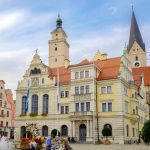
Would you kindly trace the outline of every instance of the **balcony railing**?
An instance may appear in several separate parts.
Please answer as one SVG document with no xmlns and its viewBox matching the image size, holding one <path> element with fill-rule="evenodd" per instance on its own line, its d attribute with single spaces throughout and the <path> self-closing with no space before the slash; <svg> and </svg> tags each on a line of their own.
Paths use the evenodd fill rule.
<svg viewBox="0 0 150 150">
<path fill-rule="evenodd" d="M 0 117 L 5 117 L 5 114 L 0 114 Z"/>
</svg>

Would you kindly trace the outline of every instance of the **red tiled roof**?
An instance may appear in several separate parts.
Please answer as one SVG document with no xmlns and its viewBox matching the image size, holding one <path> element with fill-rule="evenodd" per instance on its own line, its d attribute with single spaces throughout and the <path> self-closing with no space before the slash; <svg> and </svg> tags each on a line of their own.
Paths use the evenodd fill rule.
<svg viewBox="0 0 150 150">
<path fill-rule="evenodd" d="M 139 86 L 141 83 L 141 75 L 143 72 L 144 78 L 144 82 L 145 86 L 149 86 L 150 84 L 150 66 L 148 66 L 144 67 L 134 68 L 132 70 L 133 76 L 135 83 L 135 84 Z"/>
<path fill-rule="evenodd" d="M 94 62 L 98 68 L 100 68 L 101 71 L 97 79 L 100 80 L 104 80 L 116 78 L 118 77 L 118 74 L 120 66 L 121 57 L 114 57 L 116 58 L 112 58 L 104 60 L 98 60 Z"/>
<path fill-rule="evenodd" d="M 121 57 L 115 57 L 117 58 L 112 58 L 104 60 L 98 60 L 93 63 L 101 70 L 99 75 L 97 79 L 100 80 L 104 80 L 116 78 L 118 77 L 119 67 L 120 69 L 120 63 Z M 80 63 L 75 65 L 71 65 L 67 68 L 63 67 L 59 67 L 60 84 L 63 85 L 65 85 L 70 84 L 71 80 L 71 72 L 70 67 L 86 65 L 91 64 L 93 64 L 92 60 L 91 62 L 86 59 L 80 62 Z M 54 77 L 57 85 L 57 68 L 49 68 L 49 67 L 45 65 L 48 69 L 49 75 L 51 78 L 52 80 Z"/>
</svg>

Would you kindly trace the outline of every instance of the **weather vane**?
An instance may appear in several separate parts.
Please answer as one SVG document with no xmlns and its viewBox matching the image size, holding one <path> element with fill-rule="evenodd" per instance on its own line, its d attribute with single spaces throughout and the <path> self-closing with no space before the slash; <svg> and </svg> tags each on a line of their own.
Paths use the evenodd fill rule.
<svg viewBox="0 0 150 150">
<path fill-rule="evenodd" d="M 38 53 L 38 49 L 35 50 L 36 54 Z"/>
<path fill-rule="evenodd" d="M 131 5 L 133 11 L 134 3 L 133 5 L 133 0 L 131 0 Z"/>
</svg>

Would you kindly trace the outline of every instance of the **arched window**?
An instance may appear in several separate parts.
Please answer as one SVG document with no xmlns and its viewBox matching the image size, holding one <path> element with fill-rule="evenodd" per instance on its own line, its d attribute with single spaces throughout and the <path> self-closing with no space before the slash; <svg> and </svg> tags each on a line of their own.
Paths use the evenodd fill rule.
<svg viewBox="0 0 150 150">
<path fill-rule="evenodd" d="M 49 97 L 46 93 L 44 96 L 43 94 L 43 114 L 48 114 L 48 109 L 49 101 Z"/>
<path fill-rule="evenodd" d="M 126 125 L 126 129 L 127 137 L 129 136 L 129 127 L 130 126 Z"/>
<path fill-rule="evenodd" d="M 24 114 L 26 113 L 26 96 L 23 96 L 22 99 L 22 112 L 21 110 L 22 114 Z"/>
<path fill-rule="evenodd" d="M 31 113 L 36 114 L 38 114 L 38 96 L 37 95 L 33 95 L 32 98 L 31 111 Z"/>
<path fill-rule="evenodd" d="M 135 60 L 137 61 L 138 60 L 138 56 L 135 56 Z"/>
<path fill-rule="evenodd" d="M 44 136 L 44 137 L 48 136 L 48 126 L 44 125 L 42 128 L 42 136 Z"/>
<path fill-rule="evenodd" d="M 62 125 L 61 130 L 61 135 L 64 136 L 68 136 L 68 127 L 66 125 Z"/>
<path fill-rule="evenodd" d="M 21 135 L 20 133 L 21 137 L 22 138 L 26 138 L 26 127 L 25 126 L 21 126 Z"/>
</svg>

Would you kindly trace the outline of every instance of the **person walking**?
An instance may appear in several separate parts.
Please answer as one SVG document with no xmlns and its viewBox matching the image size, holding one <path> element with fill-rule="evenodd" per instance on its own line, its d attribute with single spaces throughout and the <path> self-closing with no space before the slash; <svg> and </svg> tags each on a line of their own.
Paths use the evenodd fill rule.
<svg viewBox="0 0 150 150">
<path fill-rule="evenodd" d="M 29 145 L 30 145 L 30 150 L 36 150 L 37 146 L 37 144 L 34 140 L 33 138 L 32 140 Z"/>
<path fill-rule="evenodd" d="M 52 142 L 50 137 L 47 137 L 46 142 L 46 150 L 51 150 L 51 148 Z"/>
</svg>

